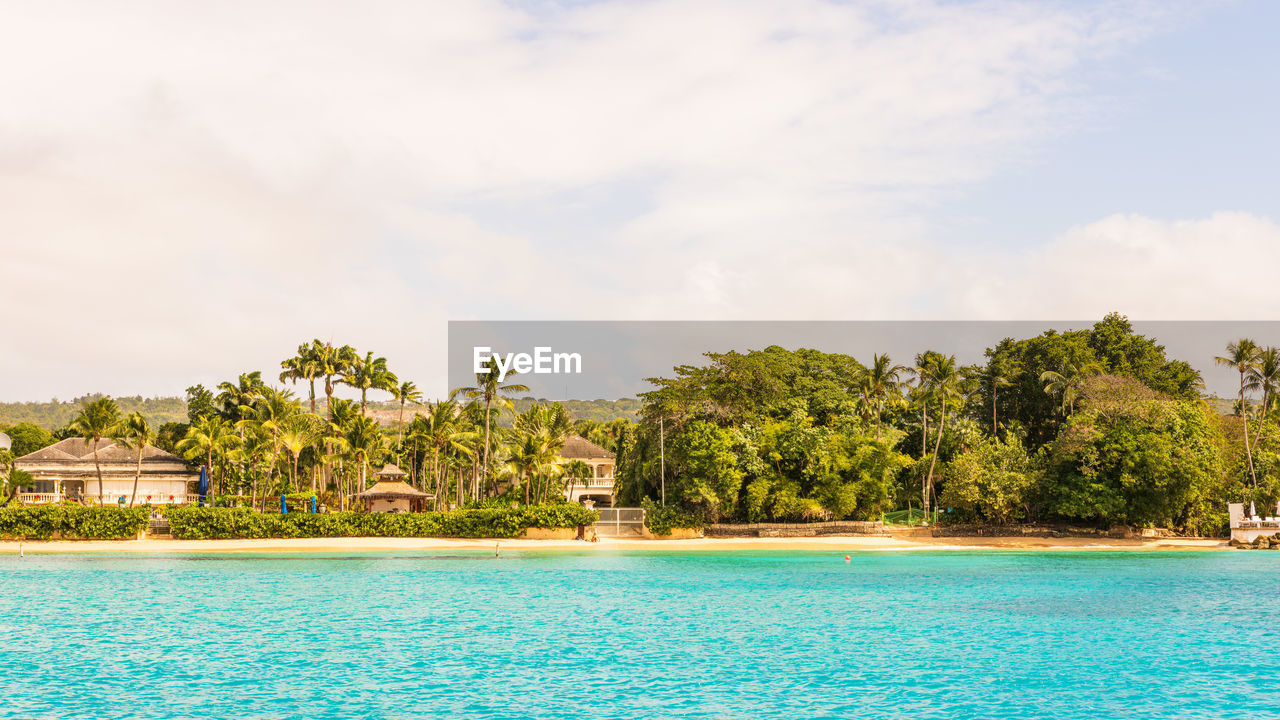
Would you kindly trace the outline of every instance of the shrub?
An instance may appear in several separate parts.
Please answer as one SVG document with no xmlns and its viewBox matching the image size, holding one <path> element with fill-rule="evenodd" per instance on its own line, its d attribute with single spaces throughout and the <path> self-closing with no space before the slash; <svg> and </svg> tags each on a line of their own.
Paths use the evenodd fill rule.
<svg viewBox="0 0 1280 720">
<path fill-rule="evenodd" d="M 323 514 L 295 513 L 286 514 L 259 513 L 243 508 L 174 507 L 167 511 L 172 534 L 177 539 L 223 539 L 333 537 L 424 537 L 507 538 L 520 536 L 527 528 L 563 528 L 594 523 L 599 518 L 597 513 L 573 504 L 559 504 L 548 506 L 529 506 L 512 509 L 475 509 L 421 513 L 375 513 L 341 512 Z"/>
<path fill-rule="evenodd" d="M 644 502 L 646 528 L 655 535 L 663 536 L 670 535 L 673 528 L 681 528 L 700 529 L 705 528 L 708 524 L 702 515 L 672 506 L 660 506 L 647 499 Z"/>
<path fill-rule="evenodd" d="M 96 507 L 86 507 L 71 505 L 40 505 L 38 506 L 0 508 L 0 538 L 46 540 L 55 538 L 85 540 L 109 540 L 133 538 L 146 527 L 151 508 L 143 505 L 132 508 Z"/>
</svg>

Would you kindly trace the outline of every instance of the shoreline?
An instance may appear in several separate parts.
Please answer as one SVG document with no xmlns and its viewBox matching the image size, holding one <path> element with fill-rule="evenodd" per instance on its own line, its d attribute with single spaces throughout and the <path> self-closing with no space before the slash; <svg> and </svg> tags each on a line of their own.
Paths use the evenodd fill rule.
<svg viewBox="0 0 1280 720">
<path fill-rule="evenodd" d="M 598 543 L 575 540 L 401 538 L 374 537 L 218 540 L 157 540 L 85 541 L 63 540 L 41 541 L 0 541 L 0 555 L 37 554 L 175 554 L 179 555 L 329 553 L 402 551 L 474 550 L 492 552 L 497 544 L 505 551 L 545 550 L 587 552 L 647 551 L 662 552 L 711 552 L 768 550 L 787 551 L 824 551 L 836 553 L 879 551 L 1167 551 L 1231 550 L 1225 539 L 1173 538 L 1147 539 L 1050 538 L 1021 537 L 911 538 L 852 536 L 826 536 L 803 538 L 705 538 L 674 540 L 602 538 Z"/>
</svg>

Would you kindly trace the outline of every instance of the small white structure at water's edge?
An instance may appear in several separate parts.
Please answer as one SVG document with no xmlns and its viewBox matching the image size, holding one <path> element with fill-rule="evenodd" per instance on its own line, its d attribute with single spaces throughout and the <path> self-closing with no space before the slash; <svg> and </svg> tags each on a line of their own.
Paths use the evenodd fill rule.
<svg viewBox="0 0 1280 720">
<path fill-rule="evenodd" d="M 1231 503 L 1228 505 L 1229 513 L 1230 539 L 1249 544 L 1261 536 L 1273 537 L 1280 534 L 1280 504 L 1278 504 L 1276 515 L 1269 517 L 1261 517 L 1247 511 L 1243 503 Z"/>
</svg>

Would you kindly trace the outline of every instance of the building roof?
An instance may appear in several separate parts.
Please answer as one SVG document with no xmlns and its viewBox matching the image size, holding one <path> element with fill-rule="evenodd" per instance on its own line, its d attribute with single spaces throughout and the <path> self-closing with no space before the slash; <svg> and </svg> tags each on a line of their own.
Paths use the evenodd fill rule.
<svg viewBox="0 0 1280 720">
<path fill-rule="evenodd" d="M 14 462 L 93 462 L 93 444 L 81 438 L 69 438 L 18 458 Z M 138 454 L 129 448 L 108 439 L 97 440 L 98 462 L 138 462 Z M 148 444 L 142 451 L 142 462 L 183 462 L 181 458 Z"/>
<path fill-rule="evenodd" d="M 368 489 L 353 496 L 358 499 L 377 499 L 382 498 L 399 499 L 432 498 L 433 495 L 420 491 L 404 482 L 399 480 L 384 480 L 376 483 Z"/>
<path fill-rule="evenodd" d="M 394 464 L 386 464 L 382 470 L 377 473 L 377 477 L 394 478 L 402 478 L 409 475 Z"/>
<path fill-rule="evenodd" d="M 615 454 L 601 447 L 578 435 L 572 435 L 566 440 L 563 448 L 559 454 L 564 458 L 569 460 L 576 459 L 615 459 Z"/>
</svg>

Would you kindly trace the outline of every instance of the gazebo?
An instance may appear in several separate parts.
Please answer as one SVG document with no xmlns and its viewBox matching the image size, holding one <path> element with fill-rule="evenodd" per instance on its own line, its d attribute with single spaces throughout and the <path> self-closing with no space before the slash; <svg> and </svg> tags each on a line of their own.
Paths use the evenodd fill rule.
<svg viewBox="0 0 1280 720">
<path fill-rule="evenodd" d="M 352 496 L 356 500 L 365 502 L 365 510 L 371 512 L 414 512 L 424 510 L 426 503 L 434 500 L 434 495 L 417 490 L 403 480 L 408 475 L 394 464 L 387 464 L 377 475 L 377 482 L 369 488 Z"/>
</svg>

